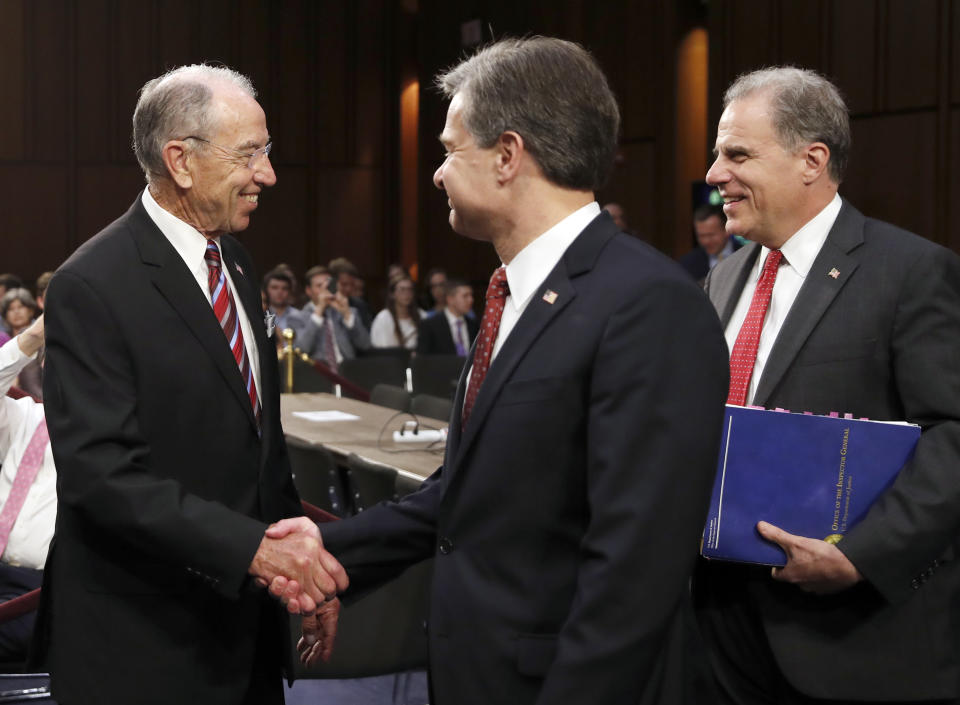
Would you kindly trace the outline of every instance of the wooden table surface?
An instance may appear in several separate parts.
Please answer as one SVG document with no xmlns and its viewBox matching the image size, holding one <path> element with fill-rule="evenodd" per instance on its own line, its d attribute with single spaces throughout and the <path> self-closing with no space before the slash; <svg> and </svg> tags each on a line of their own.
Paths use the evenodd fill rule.
<svg viewBox="0 0 960 705">
<path fill-rule="evenodd" d="M 323 393 L 281 394 L 281 417 L 284 433 L 300 440 L 324 446 L 341 459 L 353 453 L 367 460 L 393 467 L 402 475 L 412 480 L 424 480 L 442 464 L 444 445 L 441 441 L 433 444 L 419 443 L 395 443 L 392 439 L 393 431 L 399 430 L 404 420 L 413 420 L 411 415 L 376 405 Z M 357 420 L 331 421 L 313 421 L 294 416 L 293 412 L 326 411 L 335 410 L 359 416 Z M 421 418 L 421 422 L 432 428 L 443 428 L 446 421 Z"/>
</svg>

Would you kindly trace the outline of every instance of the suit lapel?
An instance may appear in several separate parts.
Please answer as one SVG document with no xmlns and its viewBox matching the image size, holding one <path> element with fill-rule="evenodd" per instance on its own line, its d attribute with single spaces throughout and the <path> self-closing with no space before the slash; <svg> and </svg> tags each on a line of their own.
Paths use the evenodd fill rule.
<svg viewBox="0 0 960 705">
<path fill-rule="evenodd" d="M 591 269 L 599 253 L 617 230 L 608 217 L 603 214 L 591 222 L 568 248 L 565 254 L 532 296 L 529 303 L 489 368 L 473 407 L 468 425 L 461 435 L 455 431 L 452 438 L 453 446 L 450 455 L 453 459 L 452 469 L 456 469 L 462 461 L 493 408 L 504 385 L 545 328 L 574 300 L 577 294 L 572 282 L 575 277 Z M 472 363 L 473 349 L 458 386 L 455 420 L 459 423 L 466 381 L 466 373 Z M 545 301 L 544 294 L 549 289 L 557 295 Z"/>
<path fill-rule="evenodd" d="M 729 260 L 732 270 L 720 279 L 712 274 L 708 276 L 708 288 L 709 296 L 720 317 L 723 328 L 727 326 L 732 316 L 751 270 L 762 248 L 757 243 L 751 243 L 743 248 L 743 253 Z"/>
<path fill-rule="evenodd" d="M 828 236 L 816 258 L 781 328 L 767 361 L 753 401 L 755 405 L 764 406 L 795 358 L 800 349 L 816 326 L 831 303 L 853 274 L 859 263 L 847 253 L 863 242 L 864 218 L 858 211 L 844 201 L 842 208 Z"/>
<path fill-rule="evenodd" d="M 210 304 L 203 294 L 180 256 L 148 215 L 138 197 L 131 212 L 132 221 L 130 231 L 138 247 L 143 264 L 149 269 L 148 274 L 154 285 L 181 318 L 213 361 L 224 381 L 247 414 L 251 424 L 255 426 L 255 421 L 238 366 L 230 350 L 222 329 L 212 312 Z"/>
</svg>

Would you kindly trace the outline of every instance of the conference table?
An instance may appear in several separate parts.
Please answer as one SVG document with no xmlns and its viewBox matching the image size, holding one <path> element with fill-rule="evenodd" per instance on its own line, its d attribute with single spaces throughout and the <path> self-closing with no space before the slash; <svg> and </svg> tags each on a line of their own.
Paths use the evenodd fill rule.
<svg viewBox="0 0 960 705">
<path fill-rule="evenodd" d="M 352 453 L 366 460 L 395 468 L 399 475 L 409 481 L 420 482 L 434 472 L 442 464 L 444 446 L 443 442 L 393 442 L 393 432 L 400 429 L 404 422 L 413 420 L 413 416 L 396 410 L 327 393 L 281 394 L 281 421 L 285 435 L 324 447 L 341 461 Z M 447 425 L 446 421 L 419 417 L 421 426 L 439 430 Z M 343 418 L 344 413 L 356 418 Z"/>
</svg>

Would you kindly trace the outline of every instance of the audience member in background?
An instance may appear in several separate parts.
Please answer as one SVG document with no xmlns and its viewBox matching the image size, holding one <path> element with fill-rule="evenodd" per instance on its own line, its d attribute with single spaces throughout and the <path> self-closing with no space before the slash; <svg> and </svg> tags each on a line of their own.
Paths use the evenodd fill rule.
<svg viewBox="0 0 960 705">
<path fill-rule="evenodd" d="M 293 278 L 285 267 L 275 267 L 264 276 L 264 289 L 267 295 L 268 309 L 274 316 L 275 336 L 277 345 L 282 346 L 284 342 L 282 331 L 288 328 L 293 329 L 296 335 L 295 341 L 300 339 L 306 327 L 306 318 L 300 311 L 292 305 L 293 287 Z"/>
<path fill-rule="evenodd" d="M 374 347 L 405 347 L 412 350 L 417 349 L 417 337 L 419 321 L 426 315 L 416 306 L 413 280 L 406 276 L 402 276 L 390 283 L 388 293 L 386 307 L 376 315 L 371 328 L 371 342 Z"/>
<path fill-rule="evenodd" d="M 391 281 L 402 276 L 410 276 L 410 274 L 402 264 L 397 263 L 393 263 L 388 266 L 387 273 L 387 281 Z"/>
<path fill-rule="evenodd" d="M 24 288 L 13 288 L 6 292 L 0 302 L 0 314 L 12 337 L 17 336 L 31 325 L 38 312 L 37 302 L 28 290 Z M 43 397 L 42 382 L 42 368 L 38 361 L 33 361 L 23 367 L 16 381 L 16 386 L 41 401 Z"/>
<path fill-rule="evenodd" d="M 23 286 L 21 279 L 15 275 L 11 274 L 0 274 L 0 300 L 5 295 L 7 291 L 17 288 L 22 288 Z M 0 316 L 0 331 L 10 334 L 10 332 L 5 321 Z M 5 338 L 9 340 L 9 335 Z"/>
<path fill-rule="evenodd" d="M 726 217 L 721 206 L 703 204 L 694 210 L 693 221 L 698 246 L 680 258 L 679 262 L 691 275 L 694 279 L 701 283 L 717 263 L 733 253 L 742 246 L 739 240 L 733 235 L 728 235 L 726 231 Z"/>
<path fill-rule="evenodd" d="M 54 529 L 57 508 L 56 499 L 56 470 L 47 434 L 43 405 L 29 396 L 15 400 L 5 395 L 27 364 L 35 363 L 43 343 L 43 318 L 42 314 L 32 325 L 0 348 L 0 492 L 1 514 L 8 514 L 13 526 L 0 527 L 0 601 L 7 601 L 41 586 L 43 568 Z M 25 660 L 36 613 L 31 613 L 0 625 L 0 661 L 8 662 Z M 11 494 L 14 488 L 25 490 Z"/>
<path fill-rule="evenodd" d="M 54 272 L 48 271 L 41 274 L 37 279 L 35 288 L 36 292 L 35 296 L 38 307 L 41 312 L 44 310 L 44 300 L 47 288 Z"/>
<path fill-rule="evenodd" d="M 337 290 L 347 296 L 351 307 L 355 309 L 364 325 L 369 331 L 372 327 L 373 315 L 368 304 L 361 296 L 359 284 L 362 280 L 358 271 L 354 264 L 344 257 L 332 259 L 328 266 L 331 275 L 335 281 Z"/>
<path fill-rule="evenodd" d="M 472 309 L 474 301 L 472 289 L 467 282 L 457 279 L 450 279 L 446 281 L 444 298 L 445 304 L 442 314 L 426 317 L 420 324 L 417 347 L 418 354 L 440 354 L 466 356 L 480 326 L 476 319 L 466 316 Z"/>
<path fill-rule="evenodd" d="M 642 239 L 639 233 L 631 229 L 626 218 L 626 211 L 619 203 L 611 202 L 603 206 L 601 209 L 609 213 L 615 224 L 621 231 L 638 238 Z"/>
<path fill-rule="evenodd" d="M 421 298 L 420 304 L 422 308 L 426 313 L 427 317 L 431 317 L 443 311 L 445 307 L 445 297 L 447 278 L 447 274 L 445 270 L 441 268 L 433 268 L 429 270 L 426 279 L 426 287 Z"/>
<path fill-rule="evenodd" d="M 306 327 L 298 347 L 312 359 L 321 361 L 336 371 L 342 360 L 355 358 L 358 350 L 364 350 L 370 347 L 370 335 L 354 308 L 350 307 L 347 297 L 341 292 L 332 292 L 330 288 L 331 276 L 327 267 L 317 266 L 307 271 L 305 278 L 307 293 L 310 299 L 301 312 L 307 319 Z"/>
</svg>

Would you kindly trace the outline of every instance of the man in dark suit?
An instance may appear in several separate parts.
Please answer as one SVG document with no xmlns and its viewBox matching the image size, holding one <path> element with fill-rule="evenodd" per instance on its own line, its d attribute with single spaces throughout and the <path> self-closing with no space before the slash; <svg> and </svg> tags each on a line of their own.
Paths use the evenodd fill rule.
<svg viewBox="0 0 960 705">
<path fill-rule="evenodd" d="M 695 633 L 688 591 L 714 471 L 727 375 L 724 344 L 716 317 L 702 292 L 678 267 L 651 248 L 619 231 L 593 198 L 609 172 L 617 144 L 620 111 L 595 60 L 579 45 L 552 38 L 497 41 L 440 77 L 440 85 L 451 100 L 441 140 L 447 153 L 433 180 L 448 195 L 451 228 L 461 235 L 490 242 L 504 264 L 492 277 L 481 328 L 458 387 L 443 466 L 415 494 L 323 529 L 324 543 L 341 561 L 358 591 L 380 583 L 416 561 L 435 556 L 428 629 L 432 705 L 602 703 L 606 705 L 709 703 L 698 690 Z M 317 627 L 308 619 L 304 652 L 308 658 Z M 286 521 L 277 530 L 289 530 L 305 522 Z"/>
<path fill-rule="evenodd" d="M 849 153 L 850 137 L 846 106 L 833 84 L 811 71 L 777 67 L 742 76 L 727 91 L 716 143 L 717 158 L 706 177 L 723 195 L 729 230 L 753 241 L 714 269 L 707 281 L 707 291 L 721 317 L 731 352 L 731 402 L 826 414 L 835 411 L 878 420 L 905 420 L 922 425 L 922 434 L 914 456 L 865 517 L 835 546 L 815 537 L 794 536 L 761 521 L 758 533 L 785 549 L 787 566 L 774 569 L 715 563 L 703 565 L 695 584 L 701 622 L 724 703 L 957 702 L 960 667 L 957 624 L 960 617 L 960 567 L 955 560 L 960 506 L 960 375 L 955 358 L 960 345 L 960 258 L 932 242 L 863 215 L 837 193 Z"/>
<path fill-rule="evenodd" d="M 301 312 L 308 322 L 301 337 L 295 341 L 296 345 L 312 359 L 322 361 L 335 371 L 344 359 L 355 359 L 358 352 L 370 348 L 370 333 L 360 320 L 356 309 L 349 305 L 349 301 L 343 293 L 331 291 L 331 276 L 327 267 L 315 266 L 306 272 L 305 279 L 307 283 L 305 289 L 310 299 Z"/>
<path fill-rule="evenodd" d="M 417 353 L 423 355 L 454 355 L 465 356 L 470 348 L 479 328 L 477 320 L 467 315 L 472 311 L 474 299 L 472 289 L 468 283 L 459 279 L 450 279 L 445 282 L 444 294 L 445 306 L 440 313 L 422 320 L 419 327 L 417 349 Z"/>
<path fill-rule="evenodd" d="M 278 540 L 263 536 L 269 522 L 302 513 L 291 478 L 279 417 L 278 372 L 261 311 L 258 281 L 247 253 L 229 233 L 245 230 L 263 189 L 274 184 L 265 118 L 248 79 L 226 68 L 195 66 L 178 68 L 144 85 L 134 116 L 134 149 L 150 184 L 126 213 L 78 249 L 54 276 L 47 294 L 46 412 L 58 474 L 59 513 L 46 568 L 36 638 L 40 656 L 50 668 L 54 697 L 66 704 L 281 703 L 282 611 L 255 583 L 266 584 L 281 573 L 306 591 L 300 606 L 309 610 L 346 583 L 323 572 L 339 569 L 314 538 L 297 535 Z"/>
<path fill-rule="evenodd" d="M 726 218 L 721 207 L 704 204 L 694 210 L 693 224 L 698 246 L 684 255 L 679 260 L 680 265 L 686 269 L 695 280 L 702 283 L 715 265 L 743 246 L 734 235 L 728 235 L 725 228 Z"/>
</svg>

